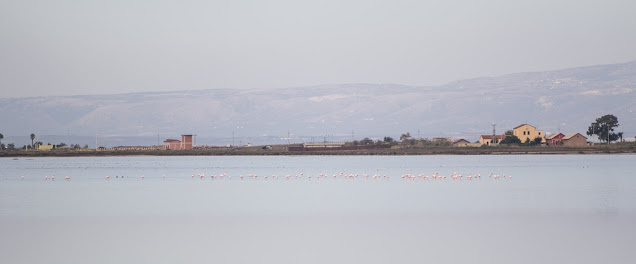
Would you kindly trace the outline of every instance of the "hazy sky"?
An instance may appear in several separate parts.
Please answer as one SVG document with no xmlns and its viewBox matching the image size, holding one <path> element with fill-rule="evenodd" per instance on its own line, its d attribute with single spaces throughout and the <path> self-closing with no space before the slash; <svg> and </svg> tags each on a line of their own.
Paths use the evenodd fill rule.
<svg viewBox="0 0 636 264">
<path fill-rule="evenodd" d="M 535 0 L 437 1 L 326 1 L 91 1 L 64 1 L 0 0 L 0 97 L 94 94 L 217 88 L 275 88 L 342 83 L 397 83 L 409 85 L 434 85 L 460 79 L 527 71 L 539 71 L 589 65 L 624 62 L 636 59 L 636 1 Z"/>
</svg>

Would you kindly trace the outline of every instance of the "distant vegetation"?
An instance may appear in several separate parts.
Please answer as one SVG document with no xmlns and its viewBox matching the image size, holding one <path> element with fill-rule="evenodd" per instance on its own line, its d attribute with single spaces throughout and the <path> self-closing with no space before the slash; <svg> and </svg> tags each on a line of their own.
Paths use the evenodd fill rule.
<svg viewBox="0 0 636 264">
<path fill-rule="evenodd" d="M 408 132 L 401 135 L 398 142 L 391 137 L 386 135 L 383 139 L 374 140 L 367 137 L 361 140 L 355 140 L 351 142 L 346 142 L 345 145 L 351 145 L 355 146 L 366 145 L 377 145 L 386 144 L 394 146 L 409 147 L 417 146 L 426 147 L 437 147 L 444 146 L 448 147 L 452 146 L 452 142 L 448 141 L 440 141 L 436 142 L 427 138 L 423 138 L 417 139 L 412 138 L 409 132 Z"/>
<path fill-rule="evenodd" d="M 520 145 L 522 144 L 521 140 L 517 137 L 513 135 L 510 135 L 501 140 L 500 144 L 509 145 Z"/>
<path fill-rule="evenodd" d="M 619 127 L 618 118 L 612 114 L 608 114 L 596 119 L 593 123 L 589 126 L 586 134 L 590 136 L 596 135 L 600 141 L 603 141 L 607 143 L 618 140 L 623 141 L 623 132 L 614 133 L 614 128 Z"/>
<path fill-rule="evenodd" d="M 569 148 L 565 147 L 540 149 L 546 144 L 541 138 L 527 139 L 523 143 L 511 130 L 507 130 L 498 145 L 489 146 L 483 145 L 479 148 L 464 147 L 460 148 L 453 147 L 452 138 L 413 138 L 409 132 L 401 134 L 398 141 L 390 136 L 374 139 L 367 137 L 349 142 L 331 144 L 341 144 L 345 146 L 361 146 L 336 149 L 326 149 L 313 152 L 314 153 L 332 154 L 383 155 L 393 154 L 398 155 L 420 155 L 445 153 L 450 154 L 484 154 L 504 152 L 515 153 L 519 151 L 540 153 L 549 152 L 560 152 L 571 153 L 575 148 Z M 89 145 L 72 144 L 68 145 L 64 142 L 54 145 L 47 143 L 46 151 L 42 150 L 43 142 L 35 141 L 36 135 L 32 133 L 28 136 L 32 142 L 17 149 L 14 143 L 3 144 L 4 135 L 0 133 L 0 150 L 5 150 L 1 156 L 20 156 L 26 150 L 37 150 L 25 155 L 43 156 L 52 155 L 118 155 L 122 153 L 142 155 L 289 155 L 289 149 L 287 145 L 243 147 L 200 149 L 178 151 L 168 154 L 159 146 L 122 147 L 106 148 L 101 146 L 96 149 L 89 149 Z M 576 148 L 577 152 L 584 153 L 592 153 L 618 150 L 622 153 L 627 152 L 636 152 L 636 142 L 623 142 L 623 132 L 614 132 L 619 125 L 618 118 L 610 113 L 596 119 L 590 126 L 586 132 L 588 136 L 597 136 L 600 141 L 610 143 L 614 141 L 620 141 L 609 148 L 590 146 L 582 148 Z M 88 152 L 101 152 L 98 154 L 85 154 Z M 377 148 L 373 145 L 382 145 Z M 74 152 L 83 154 L 71 154 Z"/>
<path fill-rule="evenodd" d="M 543 154 L 605 154 L 628 153 L 636 153 L 636 142 L 626 142 L 611 145 L 580 147 L 566 147 L 552 148 L 540 146 L 533 146 L 523 147 L 502 145 L 494 147 L 475 148 L 467 147 L 429 146 L 407 145 L 399 145 L 388 148 L 358 149 L 350 150 L 331 150 L 327 149 L 319 151 L 300 151 L 292 153 L 287 149 L 287 145 L 272 145 L 265 148 L 261 146 L 229 148 L 215 148 L 173 151 L 167 151 L 158 149 L 150 150 L 122 150 L 102 149 L 98 151 L 73 150 L 35 151 L 0 151 L 0 157 L 30 157 L 63 156 L 118 156 L 141 155 L 166 156 L 218 156 L 233 155 L 250 156 L 273 155 L 389 155 L 487 155 L 496 154 L 500 155 Z"/>
</svg>

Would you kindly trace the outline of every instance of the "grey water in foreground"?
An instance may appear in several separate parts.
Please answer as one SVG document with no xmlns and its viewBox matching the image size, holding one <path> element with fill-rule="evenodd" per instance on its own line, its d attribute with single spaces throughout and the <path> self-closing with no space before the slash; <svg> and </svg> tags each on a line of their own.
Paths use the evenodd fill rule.
<svg viewBox="0 0 636 264">
<path fill-rule="evenodd" d="M 312 156 L 130 157 L 0 158 L 0 263 L 633 263 L 636 243 L 636 155 L 520 155 L 516 156 Z M 406 173 L 430 177 L 401 178 Z M 463 175 L 456 180 L 449 177 L 453 171 Z M 436 171 L 447 178 L 431 179 Z"/>
</svg>

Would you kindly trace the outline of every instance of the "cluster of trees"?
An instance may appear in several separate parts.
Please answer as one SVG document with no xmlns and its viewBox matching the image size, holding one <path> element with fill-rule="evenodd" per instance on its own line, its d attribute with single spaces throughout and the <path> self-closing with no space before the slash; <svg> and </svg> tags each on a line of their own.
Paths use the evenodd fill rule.
<svg viewBox="0 0 636 264">
<path fill-rule="evenodd" d="M 14 150 L 16 149 L 15 144 L 11 143 L 7 144 L 6 146 L 1 142 L 4 137 L 4 136 L 1 132 L 0 134 L 0 150 Z M 31 148 L 35 145 L 33 145 L 33 140 L 35 137 L 34 133 L 30 135 L 32 141 Z M 30 147 L 27 144 L 20 149 L 26 149 Z"/>
<path fill-rule="evenodd" d="M 389 136 L 384 136 L 382 140 L 378 139 L 379 140 L 373 140 L 367 137 L 359 141 L 358 140 L 354 140 L 351 144 L 355 146 L 362 145 L 371 145 L 373 144 L 378 145 L 385 144 L 396 145 L 400 143 L 391 137 Z M 401 136 L 399 141 L 404 142 L 405 138 L 405 134 L 401 134 L 403 135 Z M 410 138 L 410 134 L 409 136 L 407 132 L 408 137 Z"/>
<path fill-rule="evenodd" d="M 433 142 L 427 138 L 421 139 L 416 139 L 412 138 L 409 132 L 400 135 L 399 141 L 391 137 L 386 136 L 381 140 L 373 140 L 367 137 L 359 141 L 355 140 L 349 144 L 356 146 L 361 145 L 378 145 L 385 144 L 396 145 L 400 144 L 405 145 L 412 145 L 435 146 L 450 146 L 453 142 Z"/>
<path fill-rule="evenodd" d="M 394 145 L 398 143 L 392 138 L 390 137 L 384 137 L 384 139 L 382 140 L 375 140 L 375 141 L 367 137 L 365 137 L 365 138 L 359 141 L 358 140 L 354 140 L 351 144 L 355 146 L 362 145 L 374 145 L 389 144 Z"/>
<path fill-rule="evenodd" d="M 35 149 L 37 146 L 44 145 L 41 141 L 35 141 L 36 136 L 33 133 L 28 136 L 31 140 L 31 144 L 29 145 L 25 145 L 18 149 Z M 0 150 L 15 150 L 17 149 L 14 143 L 4 144 L 2 143 L 2 139 L 4 139 L 4 135 L 0 132 Z M 83 147 L 78 144 L 71 144 L 70 147 L 74 149 L 80 149 L 82 148 L 87 149 L 89 148 L 87 144 L 83 146 Z M 55 145 L 55 148 L 58 148 L 68 146 L 67 144 L 62 142 L 62 143 Z M 52 143 L 48 143 L 49 146 Z"/>
<path fill-rule="evenodd" d="M 515 145 L 534 146 L 541 145 L 542 143 L 542 138 L 537 137 L 533 140 L 528 139 L 527 138 L 525 142 L 521 142 L 521 140 L 517 137 L 513 135 L 506 137 L 499 142 L 499 144 L 510 145 Z"/>
<path fill-rule="evenodd" d="M 445 141 L 433 141 L 427 138 L 420 138 L 418 139 L 412 138 L 409 132 L 406 133 L 401 135 L 400 138 L 400 143 L 404 145 L 408 145 L 415 146 L 413 145 L 422 146 L 451 146 L 453 142 Z"/>
<path fill-rule="evenodd" d="M 617 117 L 613 115 L 609 114 L 596 119 L 588 128 L 587 135 L 591 136 L 596 135 L 600 141 L 606 142 L 619 141 L 617 140 L 623 141 L 623 132 L 614 132 L 614 129 L 619 126 Z M 434 142 L 428 139 L 413 139 L 408 132 L 400 135 L 399 142 L 390 137 L 386 137 L 382 140 L 373 140 L 369 138 L 365 138 L 359 141 L 352 141 L 353 145 L 387 144 L 397 145 L 398 144 L 409 145 L 432 146 L 450 145 L 450 142 Z M 506 137 L 499 142 L 492 142 L 504 145 L 535 146 L 538 146 L 542 144 L 542 138 L 528 139 L 524 142 L 514 135 L 512 129 L 505 132 Z"/>
<path fill-rule="evenodd" d="M 609 114 L 596 119 L 595 122 L 592 122 L 588 129 L 586 133 L 588 136 L 592 136 L 596 135 L 601 142 L 605 142 L 609 144 L 612 141 L 616 141 L 620 139 L 621 143 L 623 140 L 623 132 L 614 133 L 614 128 L 619 126 L 618 120 L 616 116 Z"/>
</svg>

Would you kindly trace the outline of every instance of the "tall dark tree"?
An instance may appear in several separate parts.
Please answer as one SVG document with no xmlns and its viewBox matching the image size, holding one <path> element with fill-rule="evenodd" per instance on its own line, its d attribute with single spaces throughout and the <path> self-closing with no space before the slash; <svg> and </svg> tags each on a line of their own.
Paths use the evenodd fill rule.
<svg viewBox="0 0 636 264">
<path fill-rule="evenodd" d="M 1 141 L 4 137 L 2 133 L 0 133 L 0 146 L 2 145 L 1 142 Z M 0 151 L 1 149 L 2 151 L 2 147 L 0 147 Z"/>
<path fill-rule="evenodd" d="M 363 139 L 360 142 L 361 145 L 368 145 L 373 144 L 373 140 L 372 140 L 367 137 Z"/>
<path fill-rule="evenodd" d="M 616 116 L 609 114 L 596 119 L 596 121 L 591 124 L 586 133 L 589 137 L 590 136 L 596 135 L 600 141 L 604 141 L 608 143 L 612 141 L 615 141 L 619 139 L 619 135 L 617 133 L 613 133 L 614 129 L 619 126 L 618 120 Z"/>
<path fill-rule="evenodd" d="M 30 134 L 30 138 L 32 142 L 32 143 L 31 147 L 34 148 L 34 144 L 35 134 L 31 133 L 33 134 Z"/>
<path fill-rule="evenodd" d="M 406 133 L 401 135 L 400 137 L 400 141 L 403 141 L 408 140 L 412 137 L 411 136 L 409 132 Z"/>
</svg>

